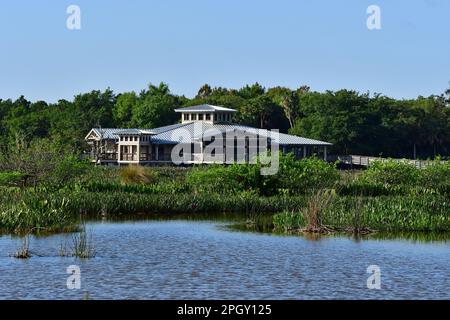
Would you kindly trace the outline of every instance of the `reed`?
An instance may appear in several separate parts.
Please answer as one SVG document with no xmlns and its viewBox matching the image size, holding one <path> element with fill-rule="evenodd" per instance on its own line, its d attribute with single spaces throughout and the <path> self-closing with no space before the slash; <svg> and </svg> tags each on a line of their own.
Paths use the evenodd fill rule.
<svg viewBox="0 0 450 320">
<path fill-rule="evenodd" d="M 88 234 L 86 230 L 86 226 L 84 224 L 79 233 L 73 235 L 72 240 L 72 256 L 82 259 L 87 259 L 91 258 L 95 256 L 95 252 L 92 238 L 92 234 Z"/>
<path fill-rule="evenodd" d="M 120 169 L 120 173 L 121 181 L 126 184 L 136 183 L 137 184 L 148 184 L 154 182 L 156 178 L 156 174 L 150 169 L 145 168 L 141 166 L 133 166 L 131 165 Z"/>
<path fill-rule="evenodd" d="M 27 259 L 31 257 L 31 254 L 29 248 L 29 235 L 27 235 L 22 238 L 22 245 L 12 256 L 18 259 Z"/>
<path fill-rule="evenodd" d="M 168 214 L 191 213 L 238 213 L 245 214 L 251 212 L 256 212 L 271 213 L 280 212 L 287 208 L 289 210 L 305 206 L 305 197 L 301 196 L 280 196 L 272 197 L 250 196 L 228 196 L 220 194 L 177 194 L 170 196 L 162 194 L 143 194 L 116 192 L 99 192 L 95 193 L 87 192 L 77 192 L 70 195 L 69 210 L 72 214 L 97 215 L 107 215 L 146 214 L 155 213 Z"/>
<path fill-rule="evenodd" d="M 314 192 L 309 198 L 306 207 L 302 210 L 302 214 L 306 225 L 302 232 L 319 233 L 326 233 L 330 231 L 330 228 L 323 224 L 323 216 L 325 212 L 331 204 L 335 196 L 335 192 L 328 190 L 321 189 Z"/>
</svg>

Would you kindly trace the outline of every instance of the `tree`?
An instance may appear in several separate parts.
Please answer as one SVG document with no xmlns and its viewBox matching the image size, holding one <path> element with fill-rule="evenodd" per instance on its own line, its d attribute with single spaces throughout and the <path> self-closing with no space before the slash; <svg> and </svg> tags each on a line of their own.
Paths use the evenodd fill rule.
<svg viewBox="0 0 450 320">
<path fill-rule="evenodd" d="M 212 90 L 211 88 L 207 83 L 200 88 L 196 97 L 196 99 L 205 99 L 211 96 L 212 92 Z"/>
<path fill-rule="evenodd" d="M 268 121 L 269 117 L 274 111 L 276 107 L 270 98 L 266 95 L 259 95 L 254 98 L 247 100 L 241 110 L 243 116 L 248 119 L 253 119 L 253 122 L 258 123 L 259 128 L 266 128 Z"/>
<path fill-rule="evenodd" d="M 130 127 L 133 113 L 138 103 L 138 98 L 135 92 L 128 92 L 119 95 L 113 108 L 113 117 L 115 124 L 115 126 L 120 127 Z"/>
<path fill-rule="evenodd" d="M 132 122 L 134 126 L 141 128 L 153 128 L 173 124 L 178 118 L 178 117 L 174 110 L 180 105 L 179 99 L 171 94 L 167 85 L 161 82 L 159 86 L 149 85 L 149 90 L 141 92 L 139 102 L 132 117 Z"/>
<path fill-rule="evenodd" d="M 260 84 L 256 82 L 255 84 L 251 85 L 252 86 L 247 85 L 239 90 L 238 93 L 239 95 L 245 99 L 252 99 L 262 95 L 265 93 L 265 88 L 260 85 Z"/>
</svg>

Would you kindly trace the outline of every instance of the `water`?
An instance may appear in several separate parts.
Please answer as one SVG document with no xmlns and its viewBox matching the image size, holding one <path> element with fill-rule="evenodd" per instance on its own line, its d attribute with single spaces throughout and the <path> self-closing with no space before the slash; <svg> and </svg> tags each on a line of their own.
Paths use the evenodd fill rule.
<svg viewBox="0 0 450 320">
<path fill-rule="evenodd" d="M 87 229 L 92 232 L 96 255 L 93 259 L 85 260 L 59 256 L 60 247 L 63 242 L 71 243 L 71 235 L 59 235 L 30 239 L 30 249 L 35 255 L 26 261 L 10 257 L 21 245 L 21 239 L 8 236 L 0 237 L 0 299 L 83 299 L 87 293 L 91 299 L 450 299 L 450 246 L 445 242 L 414 242 L 406 240 L 366 240 L 356 241 L 346 237 L 329 237 L 313 240 L 297 237 L 232 231 L 226 228 L 227 222 L 178 221 L 95 222 L 88 224 Z M 67 289 L 67 267 L 75 264 L 81 268 L 81 290 L 71 290 Z M 381 290 L 367 289 L 367 278 L 371 275 L 366 272 L 368 265 L 378 265 L 381 269 Z"/>
</svg>

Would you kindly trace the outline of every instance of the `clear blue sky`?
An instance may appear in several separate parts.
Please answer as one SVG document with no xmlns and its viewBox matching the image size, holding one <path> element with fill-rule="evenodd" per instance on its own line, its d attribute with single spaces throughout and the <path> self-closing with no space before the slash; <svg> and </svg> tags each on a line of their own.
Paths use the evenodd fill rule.
<svg viewBox="0 0 450 320">
<path fill-rule="evenodd" d="M 75 94 L 110 87 L 117 93 L 132 90 L 139 91 L 151 83 L 167 82 L 174 93 L 193 97 L 202 84 L 237 88 L 257 81 L 267 87 L 279 85 L 295 88 L 305 83 L 318 91 L 346 88 L 361 91 L 379 92 L 399 98 L 442 93 L 449 85 L 450 75 L 450 0 L 328 0 L 170 0 L 150 1 L 130 0 L 126 1 L 102 0 L 45 0 L 35 1 L 16 0 L 0 2 L 0 98 L 16 98 L 22 94 L 33 101 L 41 99 L 52 102 L 61 98 L 72 99 Z M 381 7 L 382 30 L 369 31 L 366 27 L 366 9 L 371 3 Z M 71 4 L 80 5 L 82 29 L 77 32 L 66 29 L 66 8 Z"/>
</svg>

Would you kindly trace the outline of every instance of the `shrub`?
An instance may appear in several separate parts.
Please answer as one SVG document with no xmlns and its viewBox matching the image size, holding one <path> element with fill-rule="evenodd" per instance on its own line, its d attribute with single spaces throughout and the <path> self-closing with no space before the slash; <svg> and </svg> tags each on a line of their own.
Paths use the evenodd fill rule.
<svg viewBox="0 0 450 320">
<path fill-rule="evenodd" d="M 421 175 L 419 170 L 414 165 L 406 163 L 396 161 L 392 160 L 386 161 L 377 161 L 373 163 L 370 167 L 359 176 L 359 181 L 363 181 L 367 183 L 372 183 L 385 185 L 389 186 L 396 185 L 413 185 L 417 184 L 420 180 Z"/>
<path fill-rule="evenodd" d="M 425 187 L 431 188 L 435 188 L 444 185 L 450 185 L 450 161 L 445 162 L 441 164 L 440 158 L 435 161 L 428 166 L 421 170 L 421 175 L 420 184 Z"/>
<path fill-rule="evenodd" d="M 236 164 L 226 167 L 222 166 L 200 167 L 192 171 L 188 174 L 187 181 L 190 186 L 198 191 L 226 193 L 235 193 L 247 190 L 254 191 L 261 195 L 270 196 L 281 194 L 305 194 L 317 189 L 329 188 L 335 184 L 339 179 L 339 175 L 337 170 L 333 164 L 329 164 L 317 158 L 309 158 L 300 160 L 296 160 L 293 154 L 284 155 L 280 155 L 279 170 L 277 174 L 273 175 L 261 175 L 261 165 L 259 162 L 255 164 Z"/>
<path fill-rule="evenodd" d="M 190 171 L 187 176 L 186 179 L 187 184 L 196 192 L 229 193 L 235 193 L 245 189 L 244 182 L 236 177 L 236 172 L 227 167 L 219 165 L 213 165 L 215 166 L 203 167 L 197 167 Z"/>
<path fill-rule="evenodd" d="M 292 194 L 299 193 L 304 194 L 313 192 L 316 190 L 333 187 L 340 178 L 338 171 L 334 164 L 327 163 L 317 158 L 307 158 L 300 160 L 295 160 L 293 154 L 284 155 L 280 160 L 280 168 L 278 186 L 279 189 L 287 189 Z"/>
</svg>

